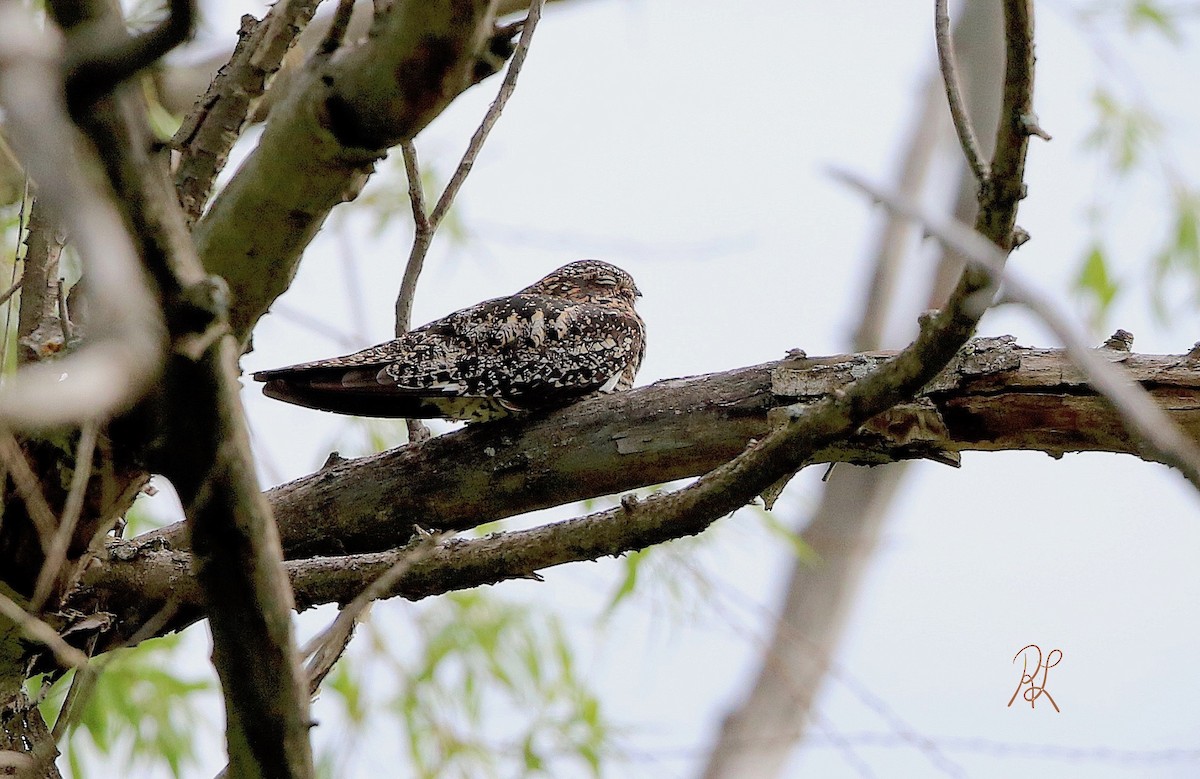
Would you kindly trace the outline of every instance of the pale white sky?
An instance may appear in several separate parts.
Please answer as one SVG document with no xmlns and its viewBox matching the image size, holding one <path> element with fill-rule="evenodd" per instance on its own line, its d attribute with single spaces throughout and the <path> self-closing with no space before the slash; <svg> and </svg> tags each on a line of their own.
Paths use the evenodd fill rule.
<svg viewBox="0 0 1200 779">
<path fill-rule="evenodd" d="M 510 293 L 572 258 L 600 256 L 632 272 L 642 290 L 650 347 L 638 384 L 764 362 L 798 346 L 813 354 L 843 352 L 858 308 L 876 216 L 867 203 L 825 175 L 834 163 L 886 183 L 933 57 L 932 2 L 731 3 L 708 0 L 582 0 L 551 7 L 539 28 L 521 83 L 466 185 L 456 209 L 470 240 L 436 243 L 415 304 L 414 321 L 424 322 L 484 298 Z M 823 727 L 834 733 L 897 735 L 896 721 L 935 744 L 966 776 L 1194 776 L 1200 763 L 1041 758 L 1026 745 L 1119 750 L 1200 749 L 1200 680 L 1191 668 L 1200 651 L 1196 617 L 1200 510 L 1184 481 L 1163 467 L 1113 455 L 966 454 L 960 470 L 918 463 L 897 503 L 836 661 L 843 678 L 831 681 L 818 707 Z M 610 717 L 627 728 L 640 760 L 613 766 L 606 776 L 693 776 L 718 723 L 750 677 L 790 560 L 750 511 L 721 522 L 695 560 L 718 585 L 683 618 L 662 598 L 663 583 L 646 582 L 650 594 L 597 632 L 590 618 L 620 575 L 613 561 L 554 569 L 543 583 L 506 583 L 494 594 L 546 604 L 564 614 Z M 1062 300 L 1088 237 L 1089 188 L 1104 187 L 1111 212 L 1105 226 L 1123 277 L 1136 282 L 1140 265 L 1161 241 L 1165 209 L 1157 178 L 1136 175 L 1114 185 L 1082 147 L 1095 115 L 1089 100 L 1098 73 L 1088 46 L 1058 3 L 1039 3 L 1037 113 L 1055 141 L 1033 144 L 1020 222 L 1034 237 L 1013 261 Z M 394 297 L 408 248 L 407 223 L 400 219 L 375 235 L 366 217 L 332 221 L 312 247 L 284 306 L 319 318 L 348 336 L 346 343 L 312 333 L 281 314 L 266 317 L 244 364 L 249 371 L 337 354 L 389 338 Z M 1194 181 L 1200 178 L 1193 76 L 1200 68 L 1194 26 L 1179 49 L 1143 33 L 1137 40 L 1133 64 L 1151 103 L 1163 110 L 1176 162 Z M 320 466 L 345 420 L 267 400 L 251 385 L 244 394 L 268 482 L 298 477 Z M 458 101 L 417 140 L 422 159 L 445 178 L 498 84 L 493 79 Z M 1005 708 L 1015 682 L 1012 654 L 1034 641 L 1065 652 L 1052 684 L 1063 713 Z M 1112 324 L 1134 331 L 1138 351 L 1183 352 L 1198 338 L 1195 310 L 1162 327 L 1149 315 L 1142 287 L 1126 293 Z M 903 744 L 853 747 L 876 776 L 942 776 L 921 749 Z M 793 776 L 856 777 L 863 770 L 826 742 L 802 748 L 790 768 Z M 389 728 L 369 737 L 351 776 L 395 770 L 400 738 Z M 987 316 L 981 334 L 1013 333 L 1023 345 L 1052 345 L 1038 323 L 1007 309 Z M 793 483 L 775 513 L 791 525 L 816 501 L 819 473 L 805 473 Z M 402 643 L 406 602 L 377 605 L 373 620 Z M 317 740 L 336 738 L 336 711 L 321 705 Z M 228 6 L 221 20 L 230 31 L 250 5 Z M 907 320 L 894 325 L 893 342 L 912 334 Z M 196 776 L 210 776 L 220 765 L 208 759 Z"/>
</svg>

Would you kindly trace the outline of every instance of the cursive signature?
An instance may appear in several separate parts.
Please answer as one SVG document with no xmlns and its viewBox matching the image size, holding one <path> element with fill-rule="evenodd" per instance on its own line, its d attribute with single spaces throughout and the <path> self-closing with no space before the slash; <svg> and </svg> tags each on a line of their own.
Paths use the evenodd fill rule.
<svg viewBox="0 0 1200 779">
<path fill-rule="evenodd" d="M 1021 648 L 1013 659 L 1013 664 L 1020 657 L 1023 663 L 1021 676 L 1017 687 L 1007 705 L 1011 707 L 1019 695 L 1034 708 L 1038 699 L 1042 697 L 1047 699 L 1056 712 L 1062 712 L 1047 689 L 1049 669 L 1055 667 L 1063 658 L 1062 650 L 1054 649 L 1044 656 L 1040 647 L 1034 643 Z M 1031 663 L 1031 659 L 1037 660 Z"/>
</svg>

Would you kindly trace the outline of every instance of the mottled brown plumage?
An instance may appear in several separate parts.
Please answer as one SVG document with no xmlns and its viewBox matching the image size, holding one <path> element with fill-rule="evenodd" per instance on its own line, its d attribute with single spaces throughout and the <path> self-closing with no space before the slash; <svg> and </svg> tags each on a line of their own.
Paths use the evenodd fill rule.
<svg viewBox="0 0 1200 779">
<path fill-rule="evenodd" d="M 362 416 L 488 420 L 527 410 L 560 406 L 591 394 L 630 389 L 645 352 L 645 327 L 633 304 L 640 294 L 630 276 L 618 267 L 596 260 L 582 260 L 568 264 L 509 297 L 488 300 L 435 321 L 391 341 L 353 354 L 255 373 L 268 396 L 307 407 Z"/>
</svg>

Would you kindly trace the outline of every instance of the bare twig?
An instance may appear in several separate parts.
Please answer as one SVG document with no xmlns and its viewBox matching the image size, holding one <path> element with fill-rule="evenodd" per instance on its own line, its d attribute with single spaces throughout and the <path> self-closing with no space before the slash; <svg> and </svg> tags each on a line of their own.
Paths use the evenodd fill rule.
<svg viewBox="0 0 1200 779">
<path fill-rule="evenodd" d="M 389 594 L 396 583 L 418 563 L 430 556 L 433 552 L 449 534 L 445 533 L 431 534 L 422 532 L 386 571 L 372 582 L 341 609 L 332 623 L 323 631 L 312 639 L 301 651 L 302 657 L 312 657 L 306 668 L 310 695 L 316 695 L 321 683 L 348 646 L 358 622 L 371 603 Z"/>
<path fill-rule="evenodd" d="M 418 280 L 436 228 L 427 214 L 416 149 L 411 139 L 400 144 L 407 176 L 409 197 L 414 220 L 414 233 L 413 240 L 395 307 L 395 335 L 399 337 L 411 330 L 411 311 Z"/>
<path fill-rule="evenodd" d="M 49 31 L 43 32 L 29 11 L 17 3 L 0 4 L 0 105 L 4 107 L 9 137 L 31 178 L 39 183 L 38 196 L 70 234 L 88 237 L 78 245 L 88 279 L 90 342 L 80 350 L 52 364 L 27 365 L 0 393 L 0 423 L 16 428 L 63 426 L 110 415 L 131 405 L 159 371 L 163 342 L 161 317 L 142 276 L 134 247 L 113 205 L 83 173 L 75 136 L 61 99 L 60 43 Z"/>
<path fill-rule="evenodd" d="M 401 146 L 408 183 L 408 189 L 414 221 L 414 238 L 395 306 L 395 335 L 399 337 L 411 329 L 411 311 L 419 277 L 435 233 L 470 171 L 487 137 L 513 92 L 528 51 L 534 30 L 541 16 L 545 0 L 534 0 L 522 25 L 521 35 L 496 98 L 489 107 L 471 140 L 465 153 L 432 212 L 427 212 L 416 149 L 411 139 L 402 140 Z M 417 443 L 430 439 L 431 433 L 423 421 L 406 419 L 409 443 Z"/>
<path fill-rule="evenodd" d="M 985 184 L 991 177 L 990 166 L 985 160 L 962 95 L 962 90 L 950 30 L 950 22 L 947 8 L 948 0 L 935 0 L 935 36 L 940 66 L 953 123 L 968 164 L 980 185 Z"/>
<path fill-rule="evenodd" d="M 958 252 L 998 280 L 1004 279 L 1006 298 L 1022 303 L 1040 318 L 1062 341 L 1068 353 L 1095 389 L 1111 401 L 1134 436 L 1141 439 L 1149 455 L 1178 469 L 1196 488 L 1200 490 L 1200 450 L 1151 399 L 1144 390 L 1091 348 L 1087 336 L 1073 323 L 1059 313 L 1054 303 L 1015 273 L 1004 268 L 1005 254 L 994 245 L 964 225 L 935 216 L 919 206 L 899 199 L 849 173 L 834 171 L 835 177 L 867 194 L 889 210 L 916 221 L 942 244 Z"/>
<path fill-rule="evenodd" d="M 436 228 L 429 219 L 415 146 L 411 139 L 403 141 L 400 145 L 407 177 L 409 198 L 414 221 L 413 241 L 395 307 L 394 332 L 397 338 L 411 330 L 411 311 L 418 280 Z M 409 443 L 417 443 L 431 438 L 431 432 L 423 420 L 416 419 L 405 419 Z"/>
<path fill-rule="evenodd" d="M 22 287 L 23 279 L 17 279 L 7 290 L 0 294 L 0 305 L 3 305 Z"/>
<path fill-rule="evenodd" d="M 398 557 L 384 573 L 377 578 L 342 609 L 331 625 L 311 640 L 300 650 L 303 657 L 314 656 L 332 643 L 337 643 L 339 636 L 346 635 L 365 609 L 373 602 L 391 591 L 395 584 L 417 564 L 430 556 L 450 534 L 446 533 L 431 534 L 426 532 L 420 532 L 415 540 L 405 549 L 400 552 Z"/>
<path fill-rule="evenodd" d="M 407 176 L 415 226 L 413 244 L 396 304 L 396 336 L 403 335 L 411 326 L 411 309 L 417 281 L 434 234 L 445 217 L 472 168 L 484 143 L 514 91 L 546 0 L 534 0 L 522 25 L 521 34 L 498 92 L 471 139 L 463 156 L 432 211 L 427 215 L 415 148 L 410 139 L 401 144 Z"/>
<path fill-rule="evenodd" d="M 94 676 L 77 673 L 73 678 L 65 696 L 57 717 L 51 730 L 51 741 L 56 744 L 60 742 L 69 726 L 78 716 L 77 712 L 82 709 L 81 703 L 89 697 L 93 687 L 90 683 L 94 681 Z"/>
<path fill-rule="evenodd" d="M 31 610 L 36 613 L 40 612 L 51 594 L 54 585 L 58 580 L 81 513 L 87 485 L 91 477 L 92 463 L 98 432 L 98 423 L 90 420 L 81 427 L 79 442 L 76 450 L 75 467 L 68 494 L 59 523 L 37 579 L 31 603 Z"/>
<path fill-rule="evenodd" d="M 430 224 L 415 146 L 412 140 L 401 141 L 400 147 L 405 167 L 410 203 L 415 224 L 419 232 L 429 232 Z"/>
<path fill-rule="evenodd" d="M 497 96 L 489 108 L 471 140 L 467 150 L 430 215 L 431 224 L 435 230 L 446 214 L 471 169 L 482 146 L 515 89 L 517 80 L 527 55 L 534 31 L 541 17 L 546 0 L 534 0 L 523 23 L 521 34 Z"/>
<path fill-rule="evenodd" d="M 347 649 L 357 627 L 358 618 L 339 624 L 335 621 L 322 633 L 322 643 L 313 653 L 311 659 L 306 668 L 310 696 L 315 698 L 324 680 Z"/>
<path fill-rule="evenodd" d="M 8 301 L 11 297 L 23 285 L 23 275 L 18 278 L 18 265 L 22 260 L 20 249 L 26 234 L 28 211 L 30 204 L 29 190 L 30 182 L 26 173 L 20 200 L 17 228 L 15 237 L 16 243 L 14 250 L 9 289 L 5 294 L 4 302 Z M 7 363 L 7 351 L 14 307 L 10 306 L 6 311 L 3 332 L 0 341 L 0 371 Z M 0 137 L 0 150 L 5 158 L 13 155 L 1 136 Z M 19 167 L 14 158 L 13 165 Z M 0 384 L 4 380 L 0 375 Z M 0 165 L 4 160 L 0 158 Z"/>
</svg>

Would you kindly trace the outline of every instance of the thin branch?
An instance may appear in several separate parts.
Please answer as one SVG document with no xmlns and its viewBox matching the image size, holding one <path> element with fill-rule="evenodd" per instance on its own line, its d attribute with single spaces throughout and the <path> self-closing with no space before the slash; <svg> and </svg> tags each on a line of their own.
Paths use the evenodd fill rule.
<svg viewBox="0 0 1200 779">
<path fill-rule="evenodd" d="M 94 688 L 95 676 L 77 673 L 72 679 L 69 687 L 51 731 L 51 741 L 57 745 L 65 735 L 67 728 L 79 717 L 78 713 L 82 708 L 81 703 L 87 700 Z"/>
<path fill-rule="evenodd" d="M 92 463 L 98 432 L 98 425 L 94 420 L 83 425 L 76 450 L 75 465 L 65 505 L 54 536 L 38 576 L 31 601 L 31 610 L 36 613 L 40 612 L 50 596 L 66 561 L 67 552 L 81 514 L 87 485 L 91 477 Z"/>
<path fill-rule="evenodd" d="M 429 220 L 416 150 L 413 141 L 409 139 L 401 142 L 400 147 L 405 167 L 409 198 L 415 226 L 418 232 L 427 232 L 431 229 Z"/>
<path fill-rule="evenodd" d="M 319 655 L 337 657 L 329 651 L 331 647 L 342 643 L 344 637 L 349 636 L 364 610 L 373 602 L 391 591 L 395 584 L 417 564 L 431 555 L 450 534 L 444 533 L 432 534 L 423 532 L 406 548 L 399 551 L 397 558 L 384 573 L 374 580 L 341 610 L 330 626 L 312 639 L 300 650 L 303 657 Z M 325 665 L 320 658 L 314 656 L 314 665 L 309 668 L 310 678 L 315 677 L 314 670 Z"/>
<path fill-rule="evenodd" d="M 395 307 L 395 332 L 398 338 L 411 328 L 411 310 L 417 282 L 434 235 L 468 176 L 483 145 L 514 91 L 528 52 L 532 37 L 541 16 L 546 0 L 533 0 L 526 18 L 521 24 L 521 34 L 496 98 L 492 102 L 472 137 L 464 154 L 431 213 L 427 213 L 415 147 L 410 138 L 401 143 L 408 183 L 408 188 L 414 219 L 414 239 Z"/>
<path fill-rule="evenodd" d="M 10 288 L 5 296 L 5 302 L 23 285 L 23 277 L 18 277 L 18 264 L 22 262 L 20 248 L 26 232 L 28 212 L 30 206 L 29 189 L 30 182 L 27 174 L 25 174 L 23 191 L 21 196 L 16 234 L 15 233 L 16 246 L 14 250 L 10 281 Z M 0 370 L 7 364 L 7 350 L 14 306 L 10 306 L 6 309 L 3 333 L 3 337 L 0 341 Z M 0 150 L 4 151 L 7 156 L 11 156 L 6 143 L 0 137 Z M 4 381 L 0 377 L 0 384 Z"/>
<path fill-rule="evenodd" d="M 67 298 L 65 290 L 65 279 L 59 278 L 56 285 L 56 292 L 57 310 L 59 325 L 63 338 L 64 348 L 68 347 L 72 339 L 72 332 L 67 303 Z"/>
<path fill-rule="evenodd" d="M 7 290 L 0 294 L 0 305 L 3 305 L 8 302 L 17 291 L 21 289 L 23 283 L 23 279 L 17 279 Z"/>
<path fill-rule="evenodd" d="M 308 689 L 310 697 L 316 697 L 324 680 L 348 648 L 358 624 L 358 619 L 341 622 L 334 621 L 323 633 L 321 645 L 313 652 L 311 659 L 305 669 L 308 680 Z"/>
<path fill-rule="evenodd" d="M 411 330 L 411 312 L 418 280 L 436 228 L 431 221 L 427 212 L 416 149 L 411 139 L 400 144 L 406 170 L 409 197 L 414 221 L 414 236 L 395 306 L 395 336 L 399 337 Z"/>
<path fill-rule="evenodd" d="M 400 144 L 407 176 L 409 197 L 414 221 L 414 232 L 412 244 L 395 305 L 395 316 L 394 333 L 397 338 L 411 330 L 411 312 L 420 273 L 433 238 L 435 227 L 431 225 L 427 214 L 416 149 L 411 140 L 405 140 Z M 427 425 L 420 419 L 405 419 L 409 443 L 418 443 L 432 437 Z"/>
<path fill-rule="evenodd" d="M 490 106 L 469 144 L 467 150 L 434 208 L 429 220 L 434 231 L 445 216 L 471 169 L 482 146 L 515 89 L 517 80 L 526 58 L 534 31 L 541 17 L 546 0 L 535 0 L 530 4 L 529 12 L 523 23 L 520 37 L 497 96 Z"/>
<path fill-rule="evenodd" d="M 1073 362 L 1084 372 L 1090 384 L 1113 404 L 1135 439 L 1143 442 L 1146 455 L 1176 467 L 1196 488 L 1200 490 L 1200 448 L 1182 432 L 1144 390 L 1119 369 L 1092 349 L 1087 338 L 1075 324 L 1059 313 L 1057 306 L 1042 293 L 1004 265 L 1005 255 L 991 243 L 965 226 L 951 220 L 939 218 L 913 203 L 901 200 L 849 173 L 835 172 L 835 177 L 867 194 L 888 209 L 915 221 L 945 246 L 958 252 L 1004 284 L 1006 297 L 1023 304 L 1039 317 L 1061 340 Z"/>
<path fill-rule="evenodd" d="M 431 534 L 422 532 L 406 549 L 400 550 L 398 558 L 386 571 L 355 596 L 352 601 L 344 606 L 331 624 L 323 631 L 312 639 L 301 651 L 302 657 L 312 657 L 306 669 L 310 696 L 315 696 L 321 684 L 348 646 L 357 625 L 363 614 L 375 600 L 385 597 L 402 577 L 416 564 L 428 557 L 449 534 Z"/>
<path fill-rule="evenodd" d="M 409 198 L 414 222 L 413 241 L 395 306 L 395 317 L 394 332 L 397 338 L 411 330 L 411 311 L 419 277 L 436 229 L 430 222 L 427 211 L 416 149 L 411 139 L 400 142 L 400 146 L 406 171 Z M 432 434 L 425 422 L 419 419 L 405 419 L 409 443 L 418 443 L 429 439 Z"/>
<path fill-rule="evenodd" d="M 409 197 L 414 220 L 413 242 L 395 305 L 395 336 L 400 337 L 411 329 L 411 313 L 418 280 L 435 233 L 470 171 L 487 137 L 514 91 L 536 27 L 546 0 L 534 0 L 524 21 L 520 23 L 521 34 L 498 93 L 473 136 L 459 164 L 431 213 L 427 211 L 416 150 L 411 138 L 400 143 L 407 177 Z M 407 419 L 406 423 L 409 443 L 420 443 L 432 437 L 429 428 L 420 420 Z"/>
<path fill-rule="evenodd" d="M 950 29 L 950 21 L 947 8 L 949 0 L 935 0 L 935 37 L 940 66 L 952 120 L 968 164 L 981 186 L 991 179 L 990 166 L 985 160 L 962 95 L 962 90 Z"/>
</svg>

